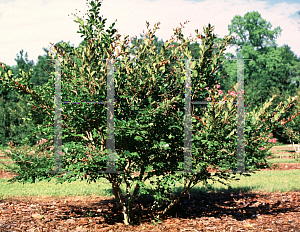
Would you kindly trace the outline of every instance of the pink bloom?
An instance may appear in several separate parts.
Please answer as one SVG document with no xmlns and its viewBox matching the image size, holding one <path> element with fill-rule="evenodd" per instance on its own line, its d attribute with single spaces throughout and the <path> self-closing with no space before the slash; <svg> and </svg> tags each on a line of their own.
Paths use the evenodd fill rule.
<svg viewBox="0 0 300 232">
<path fill-rule="evenodd" d="M 236 93 L 233 91 L 229 93 L 231 94 L 229 95 L 234 95 L 235 97 Z"/>
<path fill-rule="evenodd" d="M 272 138 L 274 139 L 269 139 L 268 143 L 269 142 L 271 142 L 276 143 L 276 141 L 277 143 L 276 138 Z"/>
<path fill-rule="evenodd" d="M 263 147 L 261 147 L 260 150 L 265 150 L 265 148 Z"/>
<path fill-rule="evenodd" d="M 10 150 L 6 150 L 7 153 L 12 153 Z"/>
<path fill-rule="evenodd" d="M 269 134 L 270 137 L 274 136 L 273 135 L 273 133 Z"/>
<path fill-rule="evenodd" d="M 50 151 L 55 149 L 52 147 L 51 146 Z"/>
<path fill-rule="evenodd" d="M 212 99 L 209 97 L 205 99 L 209 100 L 208 101 Z"/>
<path fill-rule="evenodd" d="M 221 90 L 217 90 L 220 95 L 223 95 L 223 92 Z"/>
<path fill-rule="evenodd" d="M 40 139 L 38 145 L 40 145 L 48 141 L 47 139 L 42 139 L 41 141 Z"/>
<path fill-rule="evenodd" d="M 220 85 L 216 85 L 216 88 L 220 88 Z"/>
<path fill-rule="evenodd" d="M 207 90 L 210 88 L 208 87 L 204 88 Z"/>
</svg>

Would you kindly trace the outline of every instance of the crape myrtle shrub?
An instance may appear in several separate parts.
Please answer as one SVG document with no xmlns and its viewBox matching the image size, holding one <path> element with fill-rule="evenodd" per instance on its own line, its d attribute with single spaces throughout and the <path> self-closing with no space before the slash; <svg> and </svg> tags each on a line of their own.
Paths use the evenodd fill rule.
<svg viewBox="0 0 300 232">
<path fill-rule="evenodd" d="M 207 183 L 209 179 L 229 185 L 226 181 L 236 179 L 236 175 L 225 172 L 237 168 L 236 151 L 236 104 L 209 105 L 201 117 L 198 107 L 192 107 L 192 165 L 194 172 L 175 172 L 184 170 L 184 150 L 185 64 L 183 58 L 192 58 L 187 45 L 194 40 L 184 39 L 181 31 L 183 26 L 174 30 L 174 35 L 162 48 L 161 54 L 156 53 L 152 44 L 157 25 L 153 31 L 148 29 L 148 36 L 141 45 L 135 49 L 128 47 L 128 36 L 121 42 L 113 24 L 104 32 L 105 20 L 99 16 L 101 1 L 92 1 L 86 23 L 78 17 L 75 21 L 79 23 L 79 32 L 86 42 L 86 46 L 75 48 L 63 44 L 54 47 L 55 56 L 61 58 L 62 82 L 62 101 L 84 101 L 105 102 L 107 98 L 108 59 L 114 59 L 115 113 L 114 124 L 115 128 L 116 152 L 115 169 L 123 173 L 103 173 L 107 168 L 106 140 L 107 136 L 107 105 L 62 104 L 62 139 L 63 145 L 62 170 L 58 173 L 52 172 L 54 163 L 53 151 L 54 129 L 54 114 L 53 104 L 55 73 L 43 88 L 35 87 L 29 88 L 28 83 L 31 73 L 25 73 L 20 79 L 15 79 L 11 72 L 0 73 L 3 88 L 14 88 L 30 95 L 32 104 L 39 110 L 43 110 L 43 126 L 35 131 L 43 133 L 45 139 L 34 150 L 29 149 L 24 151 L 12 147 L 7 154 L 19 166 L 11 170 L 18 175 L 10 181 L 29 182 L 33 183 L 39 180 L 56 178 L 60 183 L 86 179 L 89 182 L 98 180 L 103 177 L 111 183 L 114 196 L 123 207 L 124 223 L 128 224 L 134 221 L 132 206 L 138 194 L 151 194 L 154 198 L 152 209 L 152 217 L 158 219 L 162 217 L 195 185 L 202 182 L 208 187 Z M 200 101 L 209 97 L 216 101 L 226 100 L 232 104 L 236 97 L 228 94 L 222 98 L 216 91 L 216 82 L 214 76 L 221 62 L 225 59 L 222 55 L 231 37 L 225 37 L 215 54 L 211 51 L 215 48 L 213 29 L 210 24 L 204 30 L 204 35 L 197 32 L 197 38 L 202 40 L 200 59 L 191 61 L 192 101 Z M 272 144 L 268 144 L 269 133 L 275 128 L 280 127 L 280 115 L 290 107 L 295 99 L 291 99 L 285 106 L 279 105 L 274 113 L 267 112 L 272 100 L 255 112 L 246 115 L 245 130 L 245 162 L 248 170 L 254 170 L 262 163 L 266 164 L 266 157 Z M 172 189 L 176 182 L 183 183 L 184 187 L 180 195 L 176 196 L 172 194 Z M 175 35 L 182 42 L 176 47 L 172 46 Z M 208 173 L 208 166 L 221 170 L 215 173 Z M 171 51 L 172 56 L 165 58 L 164 51 Z M 129 58 L 129 54 L 136 55 L 135 63 Z M 150 187 L 146 188 L 145 181 L 151 179 Z M 170 202 L 166 208 L 161 209 L 163 202 Z M 121 191 L 120 185 L 125 183 L 125 192 Z M 263 144 L 267 148 L 263 151 L 259 149 Z M 116 47 L 120 44 L 120 52 Z"/>
</svg>

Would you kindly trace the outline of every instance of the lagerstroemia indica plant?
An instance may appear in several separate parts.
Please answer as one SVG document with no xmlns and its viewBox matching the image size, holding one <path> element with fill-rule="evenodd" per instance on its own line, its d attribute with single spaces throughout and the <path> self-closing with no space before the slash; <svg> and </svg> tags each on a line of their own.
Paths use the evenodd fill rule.
<svg viewBox="0 0 300 232">
<path fill-rule="evenodd" d="M 223 58 L 222 54 L 232 37 L 225 37 L 216 55 L 212 52 L 216 35 L 212 34 L 213 29 L 209 24 L 204 30 L 204 35 L 196 33 L 203 43 L 199 60 L 191 61 L 192 102 L 209 98 L 219 101 L 227 101 L 227 104 L 209 104 L 204 112 L 193 105 L 191 114 L 193 131 L 192 142 L 192 173 L 184 172 L 184 151 L 185 61 L 180 59 L 192 59 L 187 45 L 194 40 L 184 39 L 180 28 L 175 29 L 174 35 L 182 42 L 176 47 L 171 43 L 175 41 L 174 37 L 165 43 L 160 54 L 156 53 L 153 46 L 154 33 L 159 28 L 154 24 L 155 30 L 148 30 L 148 37 L 140 47 L 128 49 L 128 35 L 122 43 L 119 36 L 113 28 L 114 24 L 104 32 L 105 20 L 99 14 L 101 2 L 92 0 L 87 22 L 77 17 L 81 33 L 88 45 L 73 48 L 64 44 L 55 47 L 56 57 L 61 57 L 62 83 L 62 98 L 66 101 L 78 102 L 83 101 L 105 102 L 107 98 L 107 88 L 108 60 L 114 60 L 115 107 L 114 117 L 116 149 L 115 168 L 122 173 L 103 173 L 107 167 L 106 141 L 107 137 L 107 106 L 98 104 L 89 105 L 79 104 L 62 104 L 63 150 L 62 173 L 51 173 L 54 162 L 52 149 L 54 136 L 54 118 L 53 103 L 55 76 L 43 87 L 29 86 L 30 73 L 23 72 L 23 77 L 17 80 L 9 73 L 0 74 L 3 87 L 19 89 L 23 93 L 31 95 L 31 103 L 39 110 L 43 110 L 43 125 L 33 133 L 43 132 L 44 137 L 43 144 L 34 148 L 36 152 L 24 151 L 10 149 L 7 155 L 17 162 L 20 168 L 12 170 L 19 175 L 11 180 L 26 183 L 46 179 L 56 178 L 61 182 L 87 179 L 88 182 L 100 180 L 104 177 L 111 183 L 114 196 L 123 207 L 124 223 L 129 224 L 134 222 L 133 204 L 139 194 L 150 194 L 154 197 L 152 217 L 161 218 L 195 185 L 202 182 L 207 186 L 208 179 L 230 185 L 222 180 L 236 179 L 234 173 L 230 174 L 226 171 L 236 168 L 236 129 L 237 125 L 235 104 L 237 87 L 221 99 L 220 85 L 216 85 L 216 91 L 210 92 L 216 83 L 214 76 Z M 266 111 L 271 102 L 269 102 L 257 113 L 247 114 L 245 120 L 245 160 L 248 170 L 255 169 L 265 159 L 267 150 L 263 151 L 258 148 L 266 145 L 263 138 L 279 125 L 280 116 L 285 109 L 280 105 L 272 115 Z M 172 195 L 172 188 L 178 181 L 185 186 L 179 196 Z M 208 173 L 208 166 L 221 170 L 215 173 Z M 163 54 L 170 49 L 173 55 L 167 59 Z M 169 201 L 168 206 L 158 213 L 165 201 Z M 136 56 L 135 65 L 128 55 Z M 144 185 L 149 179 L 151 187 Z M 121 184 L 125 186 L 125 191 L 121 191 Z M 43 152 L 43 156 L 34 154 Z M 120 43 L 120 51 L 116 48 Z"/>
</svg>

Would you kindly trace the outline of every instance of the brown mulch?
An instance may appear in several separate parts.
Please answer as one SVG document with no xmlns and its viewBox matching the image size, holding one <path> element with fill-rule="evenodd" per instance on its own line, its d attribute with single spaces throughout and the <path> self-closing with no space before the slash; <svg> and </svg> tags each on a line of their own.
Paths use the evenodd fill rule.
<svg viewBox="0 0 300 232">
<path fill-rule="evenodd" d="M 179 231 L 289 231 L 299 231 L 300 225 L 300 191 L 291 192 L 277 193 L 256 192 L 252 191 L 236 193 L 228 191 L 223 193 L 210 192 L 206 194 L 190 195 L 185 196 L 173 210 L 168 215 L 162 222 L 156 225 L 150 220 L 147 211 L 153 198 L 149 196 L 137 200 L 134 210 L 136 217 L 135 225 L 127 226 L 123 225 L 123 219 L 122 210 L 113 197 L 88 196 L 55 198 L 51 197 L 17 197 L 7 198 L 0 201 L 0 231 Z M 300 164 L 286 163 L 264 170 L 283 170 L 300 169 Z M 11 173 L 6 173 L 0 170 L 0 177 L 5 178 L 12 177 Z"/>
<path fill-rule="evenodd" d="M 300 192 L 280 193 L 248 192 L 243 194 L 233 193 L 211 193 L 199 195 L 192 195 L 184 197 L 177 206 L 162 223 L 155 225 L 147 218 L 146 209 L 142 207 L 142 202 L 145 207 L 151 198 L 140 199 L 136 205 L 135 214 L 140 217 L 139 224 L 132 226 L 125 226 L 122 221 L 121 208 L 119 208 L 113 198 L 93 196 L 85 197 L 47 198 L 19 198 L 7 199 L 0 201 L 0 230 L 3 231 L 179 231 L 295 231 L 299 231 L 300 225 Z"/>
</svg>

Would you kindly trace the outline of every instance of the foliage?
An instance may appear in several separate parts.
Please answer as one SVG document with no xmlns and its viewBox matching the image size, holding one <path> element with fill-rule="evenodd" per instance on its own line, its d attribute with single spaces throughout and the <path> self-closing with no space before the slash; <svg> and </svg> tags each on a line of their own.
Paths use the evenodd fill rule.
<svg viewBox="0 0 300 232">
<path fill-rule="evenodd" d="M 236 15 L 228 27 L 231 35 L 235 35 L 234 40 L 229 44 L 237 46 L 238 58 L 253 59 L 245 61 L 244 75 L 245 79 L 245 104 L 247 112 L 251 112 L 257 107 L 262 107 L 263 103 L 269 101 L 275 94 L 279 96 L 274 102 L 273 106 L 271 106 L 271 110 L 274 110 L 275 106 L 282 101 L 286 101 L 289 96 L 299 96 L 299 82 L 300 68 L 300 60 L 290 49 L 287 45 L 278 47 L 274 40 L 279 36 L 282 30 L 279 26 L 272 31 L 269 29 L 273 26 L 265 21 L 257 11 L 245 13 L 244 17 Z M 224 63 L 224 68 L 229 75 L 228 77 L 221 80 L 220 84 L 224 87 L 225 91 L 229 90 L 236 82 L 237 71 L 236 68 L 236 61 L 227 59 Z M 274 132 L 274 136 L 282 142 L 286 143 L 290 142 L 283 127 Z M 292 128 L 299 133 L 299 117 L 287 124 L 287 128 Z M 284 118 L 291 118 L 293 113 L 297 114 L 295 106 L 292 106 L 291 110 L 285 113 Z M 291 83 L 293 81 L 296 83 Z"/>
<path fill-rule="evenodd" d="M 28 100 L 28 96 L 23 96 L 15 90 L 5 89 L 1 89 L 0 92 L 0 129 L 0 145 L 5 146 L 8 142 L 12 141 L 16 144 L 20 145 L 23 144 L 24 139 L 26 139 L 30 131 L 32 131 L 33 125 L 29 116 L 28 115 L 29 111 L 29 107 L 27 104 Z M 17 67 L 12 67 L 6 66 L 6 71 L 9 71 L 15 75 L 18 74 L 16 70 L 18 67 L 22 68 L 27 71 L 32 67 L 32 63 L 26 63 L 23 58 L 23 50 L 20 53 L 21 56 L 16 59 L 17 63 Z M 3 69 L 4 63 L 0 68 L 0 72 L 3 72 L 5 70 Z M 28 61 L 26 53 L 25 57 Z"/>
<path fill-rule="evenodd" d="M 31 136 L 27 143 L 32 146 L 41 138 L 41 134 L 32 134 L 33 128 L 41 125 L 44 117 L 37 117 L 37 115 L 41 116 L 42 112 L 41 110 L 35 111 L 35 106 L 31 106 L 30 102 L 30 96 L 23 93 L 19 93 L 14 89 L 7 89 L 9 88 L 0 90 L 1 95 L 0 102 L 1 106 L 0 115 L 2 127 L 0 128 L 1 132 L 0 143 L 3 147 L 9 143 L 7 142 L 14 142 L 17 146 L 25 143 L 27 137 Z M 33 61 L 29 61 L 27 52 L 24 57 L 24 52 L 22 49 L 15 60 L 17 65 L 12 67 L 6 66 L 8 70 L 10 70 L 16 79 L 20 79 L 25 72 L 32 72 L 29 82 L 30 89 L 34 86 L 41 89 L 43 85 L 48 82 L 49 78 L 52 78 L 50 73 L 54 71 L 54 67 L 48 59 L 50 58 L 48 50 L 44 48 L 44 51 L 48 54 L 43 56 L 39 56 L 37 64 L 35 66 Z M 1 65 L 0 71 L 5 71 Z"/>
<path fill-rule="evenodd" d="M 43 49 L 46 54 L 47 55 L 39 56 L 38 57 L 38 61 L 36 65 L 34 66 L 33 67 L 33 73 L 31 78 L 30 81 L 33 85 L 38 85 L 42 86 L 42 85 L 46 84 L 51 77 L 51 72 L 55 72 L 54 67 L 52 63 L 52 60 L 49 60 L 50 58 L 49 54 L 48 56 L 49 50 L 45 48 L 43 48 Z"/>
<path fill-rule="evenodd" d="M 265 21 L 257 11 L 245 13 L 244 17 L 238 16 L 240 15 L 235 16 L 228 28 L 230 35 L 235 35 L 235 39 L 231 42 L 231 46 L 235 45 L 237 48 L 238 58 L 251 59 L 253 60 L 246 61 L 246 65 L 244 70 L 245 82 L 245 94 L 246 109 L 252 110 L 257 106 L 261 106 L 263 102 L 267 101 L 272 97 L 271 92 L 273 89 L 278 87 L 280 92 L 287 91 L 289 92 L 289 96 L 294 96 L 297 92 L 296 85 L 291 83 L 300 73 L 297 67 L 300 65 L 300 61 L 294 54 L 287 45 L 278 48 L 275 40 L 280 34 L 282 30 L 279 26 L 272 31 L 269 29 L 273 26 Z M 236 63 L 227 59 L 224 63 L 226 70 L 230 75 L 229 78 L 220 83 L 224 86 L 226 90 L 236 83 Z"/>
<path fill-rule="evenodd" d="M 192 40 L 184 39 L 181 28 L 176 28 L 174 34 L 181 42 L 175 47 L 170 44 L 175 41 L 174 36 L 162 46 L 161 53 L 156 53 L 153 42 L 157 24 L 152 32 L 148 28 L 148 35 L 140 45 L 128 47 L 128 35 L 120 45 L 120 52 L 116 47 L 120 41 L 113 24 L 104 32 L 105 20 L 99 16 L 101 1 L 90 1 L 91 8 L 86 23 L 78 17 L 75 21 L 80 24 L 80 32 L 84 38 L 82 46 L 74 48 L 65 43 L 54 46 L 56 57 L 62 58 L 62 99 L 75 102 L 84 101 L 105 102 L 107 98 L 107 86 L 108 64 L 106 59 L 116 59 L 114 76 L 116 93 L 115 98 L 115 120 L 116 155 L 115 168 L 121 173 L 104 173 L 108 163 L 105 141 L 107 137 L 107 106 L 98 104 L 89 105 L 79 104 L 62 104 L 63 145 L 62 173 L 50 172 L 54 163 L 51 150 L 54 132 L 54 115 L 52 98 L 54 94 L 54 75 L 42 88 L 38 86 L 28 87 L 32 72 L 25 73 L 18 79 L 8 71 L 0 74 L 3 88 L 15 88 L 31 96 L 30 100 L 36 111 L 41 110 L 44 115 L 36 115 L 37 119 L 43 118 L 43 126 L 35 128 L 34 132 L 42 134 L 46 139 L 39 145 L 35 154 L 14 149 L 6 154 L 19 164 L 18 175 L 11 181 L 28 182 L 34 183 L 39 180 L 49 180 L 54 177 L 61 182 L 87 178 L 87 182 L 96 181 L 103 176 L 111 183 L 114 195 L 123 208 L 124 222 L 128 224 L 133 222 L 132 206 L 138 194 L 153 194 L 154 200 L 152 210 L 160 208 L 165 200 L 171 203 L 158 215 L 153 215 L 157 220 L 163 216 L 196 184 L 202 182 L 208 187 L 207 180 L 218 181 L 227 185 L 226 180 L 235 179 L 236 173 L 230 174 L 225 172 L 236 168 L 236 110 L 233 102 L 237 95 L 226 94 L 221 100 L 216 81 L 218 69 L 223 58 L 222 54 L 232 37 L 225 37 L 220 41 L 220 46 L 216 49 L 216 37 L 210 24 L 204 28 L 204 36 L 196 30 L 197 38 L 202 40 L 203 45 L 200 46 L 200 59 L 191 62 L 191 80 L 192 84 L 191 101 L 200 101 L 209 97 L 216 101 L 227 100 L 228 104 L 208 105 L 206 111 L 201 114 L 199 108 L 193 107 L 191 116 L 193 129 L 192 160 L 193 172 L 186 172 L 186 165 L 183 148 L 185 95 L 184 88 L 185 64 L 183 59 L 191 59 L 191 52 L 188 46 Z M 280 116 L 287 110 L 295 99 L 289 99 L 287 106 L 278 105 L 274 114 L 266 110 L 272 103 L 267 101 L 262 109 L 247 113 L 245 127 L 246 149 L 245 161 L 248 166 L 247 170 L 255 169 L 265 159 L 268 149 L 262 151 L 258 148 L 263 145 L 268 148 L 264 138 L 273 130 L 279 127 Z M 170 196 L 171 188 L 177 182 L 184 183 L 180 197 Z M 154 178 L 151 189 L 145 189 L 145 181 Z M 213 174 L 208 172 L 208 166 L 221 170 Z M 124 195 L 120 188 L 121 183 L 125 183 L 126 191 Z M 135 65 L 129 57 L 130 53 L 136 56 Z M 163 54 L 168 52 L 172 55 L 166 58 Z M 233 90 L 237 91 L 237 85 Z"/>
<path fill-rule="evenodd" d="M 232 42 L 232 44 L 236 44 L 240 49 L 245 45 L 251 45 L 260 49 L 262 49 L 269 45 L 271 46 L 275 44 L 274 40 L 281 34 L 282 30 L 279 26 L 273 30 L 269 30 L 272 28 L 271 22 L 267 23 L 267 21 L 261 18 L 261 15 L 256 11 L 248 12 L 242 17 L 238 15 L 234 17 L 231 21 L 232 24 L 227 27 L 230 32 L 230 34 L 235 33 L 238 35 Z"/>
<path fill-rule="evenodd" d="M 15 143 L 20 145 L 23 141 L 28 135 L 28 131 L 32 130 L 32 126 L 26 122 L 30 119 L 27 117 L 26 106 L 27 102 L 22 99 L 18 93 L 15 93 L 19 100 L 18 102 L 14 102 L 11 100 L 7 100 L 2 96 L 0 99 L 0 142 L 2 145 L 6 144 L 10 141 L 14 141 Z M 12 95 L 11 93 L 7 96 Z"/>
</svg>

